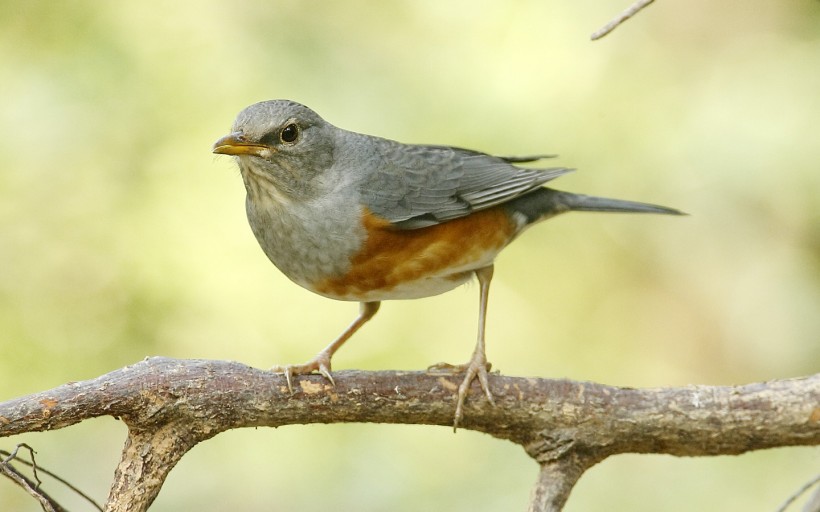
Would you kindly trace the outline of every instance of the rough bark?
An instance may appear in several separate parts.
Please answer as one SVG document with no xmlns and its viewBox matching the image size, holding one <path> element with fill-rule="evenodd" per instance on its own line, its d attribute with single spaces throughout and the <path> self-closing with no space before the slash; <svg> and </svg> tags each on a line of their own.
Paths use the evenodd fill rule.
<svg viewBox="0 0 820 512">
<path fill-rule="evenodd" d="M 456 390 L 461 380 L 459 375 L 418 372 L 334 372 L 335 388 L 320 376 L 299 377 L 291 396 L 283 376 L 226 361 L 180 360 L 154 357 L 91 380 L 66 384 L 58 388 L 0 403 L 0 436 L 62 428 L 92 417 L 107 415 L 122 418 L 130 430 L 106 505 L 108 511 L 146 511 L 157 495 L 168 473 L 192 446 L 230 428 L 295 424 L 357 422 L 452 425 Z M 820 444 L 820 375 L 739 386 L 690 386 L 678 388 L 634 389 L 565 380 L 511 377 L 494 374 L 489 383 L 497 404 L 491 408 L 476 386 L 468 398 L 460 428 L 480 431 L 519 444 L 542 466 L 530 502 L 532 511 L 558 511 L 563 507 L 575 482 L 589 467 L 611 455 L 622 453 L 661 453 L 683 456 L 734 454 L 771 447 Z"/>
</svg>

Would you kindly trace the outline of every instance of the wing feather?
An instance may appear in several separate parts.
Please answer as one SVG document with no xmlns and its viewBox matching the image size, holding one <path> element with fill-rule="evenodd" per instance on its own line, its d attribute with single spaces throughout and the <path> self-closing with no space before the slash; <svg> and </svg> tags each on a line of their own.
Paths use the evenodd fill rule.
<svg viewBox="0 0 820 512">
<path fill-rule="evenodd" d="M 516 167 L 513 163 L 535 161 L 542 157 L 497 157 L 471 150 L 444 146 L 406 145 L 384 139 L 379 139 L 375 156 L 378 161 L 377 167 L 360 186 L 363 200 L 373 213 L 388 220 L 401 229 L 414 229 L 432 225 L 468 215 L 473 212 L 501 204 L 520 196 L 571 170 L 561 167 L 540 169 Z"/>
</svg>

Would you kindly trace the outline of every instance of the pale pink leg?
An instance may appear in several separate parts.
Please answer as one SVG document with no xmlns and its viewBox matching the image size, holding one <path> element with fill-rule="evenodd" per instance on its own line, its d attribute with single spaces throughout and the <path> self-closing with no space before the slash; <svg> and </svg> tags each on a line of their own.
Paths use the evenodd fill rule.
<svg viewBox="0 0 820 512">
<path fill-rule="evenodd" d="M 490 404 L 494 406 L 494 400 L 488 384 L 488 372 L 490 365 L 487 361 L 485 351 L 485 326 L 489 287 L 493 274 L 494 267 L 491 265 L 475 271 L 480 287 L 479 321 L 477 342 L 472 356 L 469 362 L 454 368 L 466 372 L 465 377 L 458 389 L 457 396 L 457 402 L 454 420 L 454 431 L 463 417 L 463 406 L 473 380 L 477 378 L 482 389 Z"/>
<path fill-rule="evenodd" d="M 297 365 L 275 366 L 270 369 L 271 371 L 284 373 L 289 391 L 293 394 L 292 381 L 292 376 L 307 374 L 317 371 L 335 385 L 331 373 L 331 359 L 334 354 L 356 331 L 376 314 L 380 306 L 380 302 L 362 302 L 360 305 L 360 312 L 356 319 L 337 338 L 310 360 L 303 364 Z"/>
</svg>

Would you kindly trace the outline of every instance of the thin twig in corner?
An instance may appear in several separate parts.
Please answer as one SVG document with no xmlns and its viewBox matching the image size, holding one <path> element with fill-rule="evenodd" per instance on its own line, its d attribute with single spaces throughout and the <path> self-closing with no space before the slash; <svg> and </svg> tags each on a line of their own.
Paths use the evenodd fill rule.
<svg viewBox="0 0 820 512">
<path fill-rule="evenodd" d="M 0 473 L 12 480 L 38 501 L 45 512 L 62 512 L 65 510 L 43 491 L 39 489 L 40 481 L 36 474 L 36 466 L 32 461 L 32 466 L 35 470 L 34 472 L 36 483 L 28 478 L 11 465 L 10 461 L 15 459 L 17 453 L 21 447 L 28 449 L 33 461 L 34 455 L 34 450 L 28 445 L 22 443 L 17 445 L 12 453 L 4 452 L 8 456 L 0 461 Z M 17 460 L 22 462 L 22 458 Z"/>
<path fill-rule="evenodd" d="M 40 489 L 42 483 L 37 472 L 45 474 L 56 480 L 64 485 L 91 504 L 93 507 L 102 512 L 103 508 L 92 498 L 64 479 L 49 470 L 37 465 L 34 456 L 35 452 L 28 444 L 22 443 L 16 446 L 13 452 L 9 452 L 5 450 L 0 450 L 0 455 L 6 457 L 0 461 L 0 473 L 4 473 L 10 478 L 23 487 L 31 494 L 32 492 L 40 494 L 50 501 L 48 510 L 63 510 L 62 507 Z M 27 466 L 31 467 L 36 484 L 30 481 L 15 468 L 9 464 L 12 460 L 16 461 Z M 31 458 L 31 462 L 25 460 L 16 456 L 20 448 L 25 448 L 30 452 Z M 11 472 L 19 478 L 12 477 Z"/>
<path fill-rule="evenodd" d="M 779 507 L 776 512 L 785 512 L 791 504 L 793 504 L 801 495 L 807 491 L 813 486 L 820 483 L 820 475 L 818 475 L 810 481 L 805 484 L 799 489 L 796 491 Z"/>
<path fill-rule="evenodd" d="M 597 40 L 608 34 L 621 24 L 632 17 L 655 0 L 638 0 L 631 5 L 619 15 L 601 28 L 592 34 L 591 40 Z"/>
</svg>

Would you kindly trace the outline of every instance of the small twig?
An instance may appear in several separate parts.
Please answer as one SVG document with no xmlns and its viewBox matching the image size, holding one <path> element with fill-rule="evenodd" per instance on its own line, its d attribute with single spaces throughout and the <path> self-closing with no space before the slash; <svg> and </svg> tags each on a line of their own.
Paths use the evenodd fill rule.
<svg viewBox="0 0 820 512">
<path fill-rule="evenodd" d="M 27 492 L 38 501 L 45 512 L 65 512 L 64 508 L 46 493 L 39 488 L 41 482 L 37 474 L 37 467 L 34 458 L 34 450 L 26 444 L 22 443 L 16 446 L 13 452 L 10 453 L 6 451 L 1 452 L 7 456 L 0 463 L 0 473 L 13 481 Z M 36 483 L 28 478 L 17 470 L 10 462 L 15 459 L 23 463 L 32 467 L 33 473 Z M 29 451 L 31 459 L 31 464 L 21 459 L 17 459 L 17 453 L 21 447 Z"/>
<path fill-rule="evenodd" d="M 7 456 L 2 463 L 7 463 L 16 458 L 16 454 L 20 447 L 24 447 L 30 450 L 32 462 L 21 459 L 16 459 L 21 463 L 32 468 L 33 475 L 37 483 L 35 489 L 39 491 L 39 487 L 42 483 L 38 475 L 38 471 L 47 475 L 59 482 L 84 499 L 101 512 L 103 511 L 103 507 L 92 498 L 70 483 L 61 477 L 45 468 L 38 466 L 34 460 L 34 455 L 35 451 L 29 446 L 23 443 L 18 445 L 12 453 L 5 450 L 0 450 L 0 455 Z"/>
<path fill-rule="evenodd" d="M 785 512 L 798 498 L 812 487 L 820 482 L 820 475 L 817 476 L 802 486 L 796 491 L 778 508 L 776 512 Z"/>
<path fill-rule="evenodd" d="M 820 512 L 820 486 L 818 486 L 815 491 L 804 506 L 803 512 Z"/>
<path fill-rule="evenodd" d="M 655 0 L 637 0 L 625 10 L 601 28 L 592 34 L 591 40 L 597 40 L 607 35 L 620 25 L 635 15 L 654 1 Z"/>
<path fill-rule="evenodd" d="M 35 459 L 35 452 L 32 447 L 25 443 L 19 443 L 11 453 L 5 450 L 0 450 L 0 454 L 1 454 L 7 457 L 1 463 L 5 465 L 13 460 L 17 459 L 17 453 L 22 447 L 29 451 L 31 462 L 28 462 L 22 459 L 18 459 L 18 461 L 32 468 L 33 475 L 36 482 L 37 489 L 42 483 L 37 474 L 37 470 L 38 468 Z"/>
</svg>

